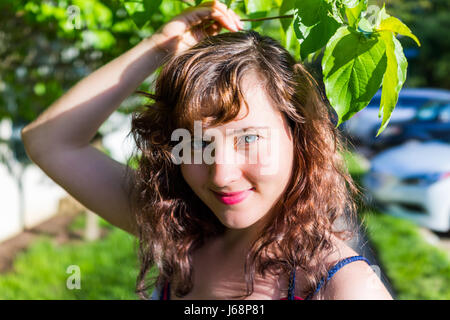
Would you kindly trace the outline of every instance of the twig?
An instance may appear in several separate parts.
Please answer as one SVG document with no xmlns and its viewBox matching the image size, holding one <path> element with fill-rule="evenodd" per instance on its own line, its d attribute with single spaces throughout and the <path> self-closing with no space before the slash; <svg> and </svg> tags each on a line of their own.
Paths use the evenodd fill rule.
<svg viewBox="0 0 450 320">
<path fill-rule="evenodd" d="M 282 16 L 265 17 L 261 18 L 255 18 L 249 19 L 251 18 L 239 19 L 242 21 L 258 21 L 267 20 L 276 19 L 287 18 L 291 18 L 295 16 L 293 15 L 284 15 Z"/>
</svg>

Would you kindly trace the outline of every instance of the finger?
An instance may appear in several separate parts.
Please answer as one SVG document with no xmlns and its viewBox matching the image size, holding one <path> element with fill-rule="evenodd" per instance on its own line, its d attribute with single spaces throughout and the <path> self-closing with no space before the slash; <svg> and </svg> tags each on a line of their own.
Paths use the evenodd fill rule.
<svg viewBox="0 0 450 320">
<path fill-rule="evenodd" d="M 227 14 L 219 10 L 213 10 L 212 15 L 211 15 L 213 19 L 217 21 L 224 27 L 231 31 L 238 31 L 238 29 L 235 24 L 234 20 Z"/>
<path fill-rule="evenodd" d="M 226 6 L 219 2 L 216 4 L 213 2 L 205 2 L 190 10 L 186 11 L 184 15 L 186 19 L 188 19 L 190 25 L 193 26 L 201 23 L 208 19 L 212 19 L 217 21 L 224 27 L 231 31 L 238 31 L 239 29 L 230 13 L 226 10 Z"/>
<path fill-rule="evenodd" d="M 227 15 L 234 23 L 238 29 L 242 29 L 244 25 L 243 24 L 240 20 L 240 17 L 231 9 L 230 9 L 224 4 L 218 1 L 214 1 L 213 6 L 214 7 L 215 7 L 223 13 Z"/>
<path fill-rule="evenodd" d="M 213 10 L 215 9 L 215 10 L 219 11 L 225 16 L 229 19 L 229 22 L 233 28 L 230 28 L 234 31 L 238 31 L 240 27 L 239 20 L 241 19 L 230 9 L 228 9 L 226 5 L 218 1 L 215 1 L 212 6 Z"/>
<path fill-rule="evenodd" d="M 238 29 L 242 29 L 244 26 L 240 19 L 240 18 L 235 12 L 230 9 L 229 11 L 231 16 L 232 16 Z"/>
<path fill-rule="evenodd" d="M 222 26 L 217 22 L 216 22 L 210 26 L 210 27 L 206 29 L 207 34 L 213 36 L 219 34 L 221 30 Z"/>
</svg>

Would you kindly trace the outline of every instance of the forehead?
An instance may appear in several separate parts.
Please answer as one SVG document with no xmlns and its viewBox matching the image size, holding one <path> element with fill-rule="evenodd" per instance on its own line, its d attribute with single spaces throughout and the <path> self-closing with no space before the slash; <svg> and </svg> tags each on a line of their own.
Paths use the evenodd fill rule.
<svg viewBox="0 0 450 320">
<path fill-rule="evenodd" d="M 215 128 L 223 130 L 237 130 L 249 127 L 258 127 L 277 128 L 282 125 L 282 117 L 281 112 L 277 110 L 266 87 L 266 81 L 261 76 L 254 72 L 250 72 L 243 76 L 241 84 L 242 91 L 246 101 L 241 101 L 241 109 L 235 120 Z M 248 107 L 248 115 L 247 112 L 246 103 Z"/>
</svg>

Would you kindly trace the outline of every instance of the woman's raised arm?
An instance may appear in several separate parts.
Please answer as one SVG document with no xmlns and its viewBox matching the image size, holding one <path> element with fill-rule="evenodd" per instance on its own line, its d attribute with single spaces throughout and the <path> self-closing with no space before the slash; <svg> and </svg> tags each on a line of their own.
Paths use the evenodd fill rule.
<svg viewBox="0 0 450 320">
<path fill-rule="evenodd" d="M 126 180 L 126 166 L 110 158 L 92 146 L 90 142 L 103 122 L 120 106 L 121 102 L 135 90 L 143 80 L 155 71 L 169 55 L 176 54 L 194 44 L 205 36 L 218 33 L 222 25 L 233 30 L 238 16 L 217 1 L 202 4 L 197 7 L 189 8 L 163 26 L 153 36 L 143 40 L 139 44 L 83 79 L 56 101 L 34 121 L 22 129 L 22 139 L 29 157 L 51 178 L 85 206 L 111 223 L 133 234 L 137 234 L 136 227 L 129 206 L 129 195 L 131 180 Z M 217 20 L 212 25 L 206 26 L 211 20 Z"/>
<path fill-rule="evenodd" d="M 34 121 L 22 130 L 22 139 L 28 155 L 45 173 L 82 204 L 111 223 L 133 234 L 137 235 L 128 203 L 128 196 L 131 189 L 125 178 L 126 166 L 112 159 L 92 146 L 90 142 L 103 122 L 119 107 L 121 102 L 136 89 L 141 82 L 161 65 L 166 52 L 158 48 L 152 38 L 148 38 L 127 52 L 96 71 L 78 83 L 52 105 Z"/>
</svg>

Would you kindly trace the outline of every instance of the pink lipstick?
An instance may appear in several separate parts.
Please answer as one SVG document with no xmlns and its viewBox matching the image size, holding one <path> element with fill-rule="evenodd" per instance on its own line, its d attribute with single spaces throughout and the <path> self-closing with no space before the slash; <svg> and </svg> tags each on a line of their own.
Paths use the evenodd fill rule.
<svg viewBox="0 0 450 320">
<path fill-rule="evenodd" d="M 222 193 L 214 192 L 215 196 L 223 203 L 229 205 L 236 204 L 244 200 L 252 191 L 253 193 L 254 188 L 247 190 L 238 192 L 230 193 Z"/>
</svg>

